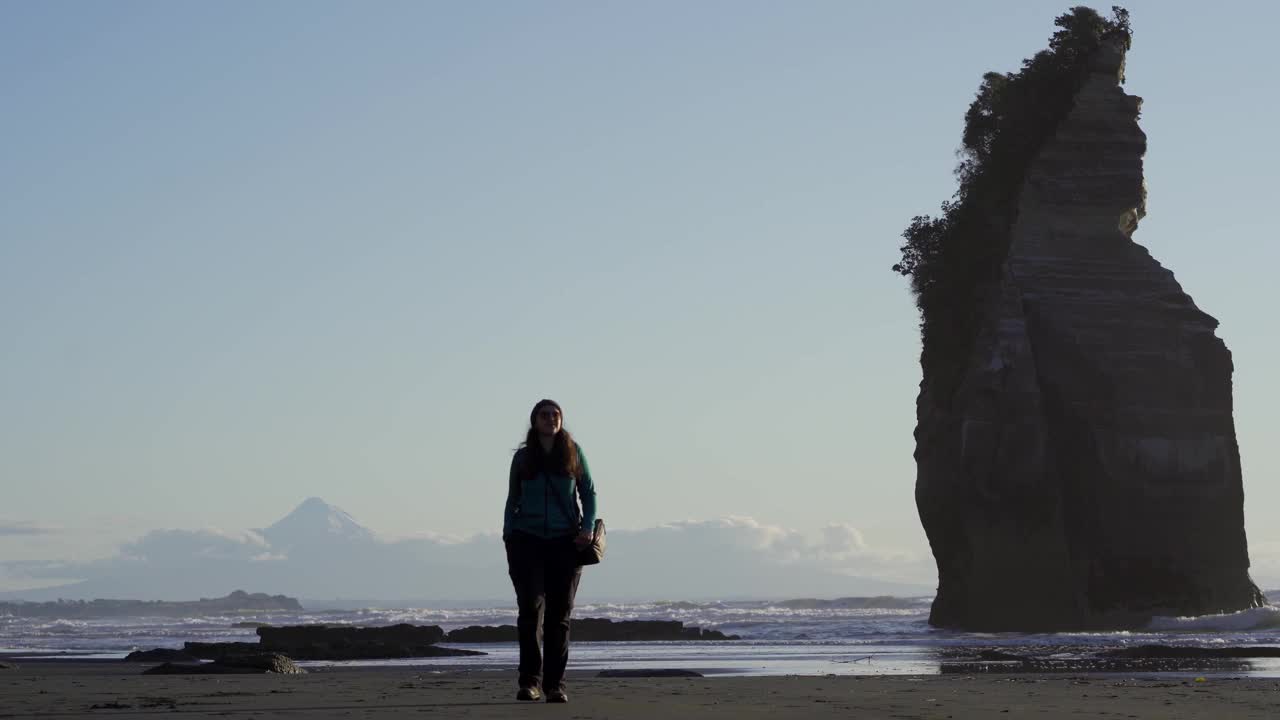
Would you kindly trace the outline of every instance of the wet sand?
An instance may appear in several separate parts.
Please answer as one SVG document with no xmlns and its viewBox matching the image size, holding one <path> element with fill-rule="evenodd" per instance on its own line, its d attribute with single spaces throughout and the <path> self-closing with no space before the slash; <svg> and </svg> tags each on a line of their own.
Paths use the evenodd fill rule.
<svg viewBox="0 0 1280 720">
<path fill-rule="evenodd" d="M 138 673 L 151 665 L 117 662 L 26 662 L 16 669 L 0 670 L 0 718 L 140 717 L 178 712 L 187 717 L 271 718 L 276 717 L 337 718 L 459 717 L 482 718 L 542 717 L 638 719 L 661 718 L 841 718 L 955 719 L 999 717 L 1074 718 L 1280 718 L 1280 679 L 1212 678 L 1200 683 L 1189 677 L 1090 675 L 989 675 L 770 677 L 712 676 L 701 678 L 610 679 L 571 673 L 568 705 L 516 702 L 512 673 L 485 671 L 434 672 L 423 668 L 317 668 L 305 675 L 144 676 Z"/>
</svg>

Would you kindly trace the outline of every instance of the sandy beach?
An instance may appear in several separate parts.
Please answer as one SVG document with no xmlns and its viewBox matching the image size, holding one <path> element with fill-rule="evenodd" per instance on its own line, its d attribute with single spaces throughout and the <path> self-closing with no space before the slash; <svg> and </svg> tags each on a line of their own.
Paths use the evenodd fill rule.
<svg viewBox="0 0 1280 720">
<path fill-rule="evenodd" d="M 488 671 L 432 671 L 421 668 L 317 668 L 304 675 L 182 676 L 142 676 L 145 665 L 117 662 L 39 661 L 0 671 L 0 718 L 140 717 L 177 712 L 190 717 L 236 717 L 379 718 L 422 717 L 513 718 L 523 714 L 579 718 L 799 718 L 836 717 L 922 719 L 1006 717 L 1068 718 L 1091 717 L 1152 718 L 1274 718 L 1280 715 L 1280 679 L 1210 678 L 1203 683 L 1186 676 L 1032 675 L 805 677 L 736 677 L 613 679 L 571 672 L 568 706 L 516 702 L 512 673 Z"/>
</svg>

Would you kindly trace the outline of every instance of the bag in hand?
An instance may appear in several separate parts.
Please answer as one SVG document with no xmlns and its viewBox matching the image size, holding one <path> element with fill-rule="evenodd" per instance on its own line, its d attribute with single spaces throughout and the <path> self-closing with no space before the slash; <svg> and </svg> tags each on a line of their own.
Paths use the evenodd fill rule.
<svg viewBox="0 0 1280 720">
<path fill-rule="evenodd" d="M 606 531 L 603 519 L 597 519 L 594 523 L 592 541 L 584 547 L 578 550 L 577 559 L 578 564 L 583 566 L 597 564 L 603 560 L 606 548 Z"/>
<path fill-rule="evenodd" d="M 581 566 L 598 564 L 603 560 L 606 548 L 606 531 L 604 521 L 596 518 L 592 531 L 592 541 L 587 545 L 577 550 L 577 564 Z M 553 485 L 553 493 L 561 504 L 567 515 L 578 518 L 580 523 L 582 516 L 576 497 L 572 500 L 572 511 L 558 489 Z"/>
</svg>

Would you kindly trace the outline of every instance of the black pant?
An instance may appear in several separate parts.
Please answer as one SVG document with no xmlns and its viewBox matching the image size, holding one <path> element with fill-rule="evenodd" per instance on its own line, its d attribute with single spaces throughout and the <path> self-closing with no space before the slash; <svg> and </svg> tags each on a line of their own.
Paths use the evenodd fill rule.
<svg viewBox="0 0 1280 720">
<path fill-rule="evenodd" d="M 516 592 L 518 611 L 517 629 L 520 649 L 519 682 L 520 687 L 541 687 L 548 692 L 563 689 L 563 678 L 568 659 L 570 617 L 581 574 L 581 567 L 576 562 L 576 551 L 572 537 L 545 539 L 516 531 L 505 541 L 509 573 Z M 539 646 L 541 639 L 545 647 L 545 657 Z"/>
</svg>

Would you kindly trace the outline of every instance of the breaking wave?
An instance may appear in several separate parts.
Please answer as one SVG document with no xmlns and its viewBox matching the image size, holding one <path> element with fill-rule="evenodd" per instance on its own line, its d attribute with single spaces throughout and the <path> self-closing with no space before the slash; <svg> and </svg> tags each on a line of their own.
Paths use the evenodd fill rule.
<svg viewBox="0 0 1280 720">
<path fill-rule="evenodd" d="M 1273 629 L 1280 629 L 1280 607 L 1269 605 L 1232 613 L 1214 615 L 1175 617 L 1157 617 L 1152 620 L 1147 629 L 1156 632 L 1244 632 Z"/>
</svg>

